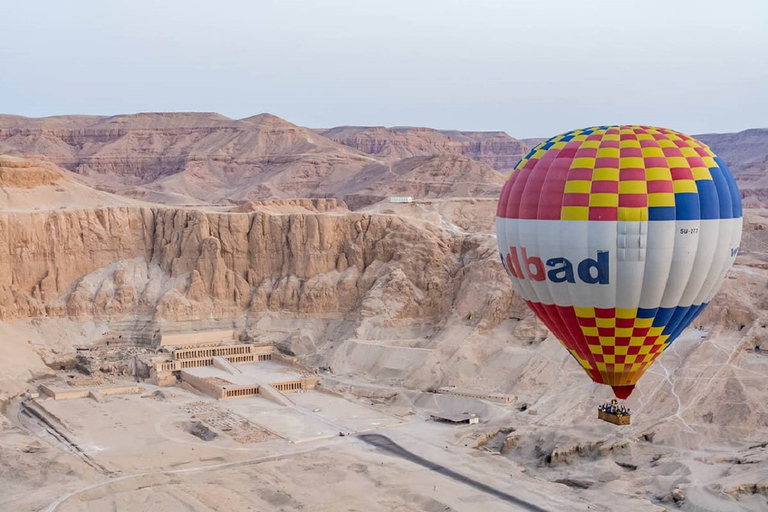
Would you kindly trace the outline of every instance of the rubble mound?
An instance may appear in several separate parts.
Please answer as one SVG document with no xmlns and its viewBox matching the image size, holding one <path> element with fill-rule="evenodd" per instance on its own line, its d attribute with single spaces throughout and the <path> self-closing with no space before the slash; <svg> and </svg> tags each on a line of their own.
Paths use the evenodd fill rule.
<svg viewBox="0 0 768 512">
<path fill-rule="evenodd" d="M 219 435 L 201 422 L 192 422 L 189 427 L 188 432 L 198 438 L 204 441 L 211 441 L 217 438 Z"/>
</svg>

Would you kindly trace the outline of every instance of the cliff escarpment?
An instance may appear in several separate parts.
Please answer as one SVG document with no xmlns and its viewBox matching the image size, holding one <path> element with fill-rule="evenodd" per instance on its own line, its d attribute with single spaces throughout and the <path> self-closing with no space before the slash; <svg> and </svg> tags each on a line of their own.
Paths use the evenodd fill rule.
<svg viewBox="0 0 768 512">
<path fill-rule="evenodd" d="M 224 213 L 166 207 L 106 207 L 76 210 L 0 213 L 0 320 L 34 317 L 108 318 L 123 315 L 150 315 L 173 321 L 271 311 L 353 317 L 382 315 L 389 321 L 471 314 L 494 325 L 506 317 L 513 298 L 496 256 L 493 238 L 487 235 L 461 234 L 398 216 L 348 212 L 276 214 L 262 212 Z M 493 300 L 493 305 L 478 315 L 479 301 Z M 475 283 L 493 283 L 480 290 Z"/>
</svg>

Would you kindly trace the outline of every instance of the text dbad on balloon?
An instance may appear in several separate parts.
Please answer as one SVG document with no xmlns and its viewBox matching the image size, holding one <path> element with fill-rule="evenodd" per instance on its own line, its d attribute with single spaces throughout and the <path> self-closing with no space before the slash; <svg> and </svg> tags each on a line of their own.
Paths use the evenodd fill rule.
<svg viewBox="0 0 768 512">
<path fill-rule="evenodd" d="M 546 265 L 540 257 L 534 256 L 529 256 L 525 247 L 521 247 L 519 256 L 517 247 L 511 246 L 503 262 L 507 270 L 512 276 L 522 279 L 529 279 L 533 281 L 542 281 L 546 279 L 555 283 L 575 283 L 577 279 L 587 284 L 596 284 L 605 285 L 609 283 L 609 251 L 598 251 L 595 259 L 587 258 L 575 264 L 565 257 L 550 258 L 546 261 Z"/>
</svg>

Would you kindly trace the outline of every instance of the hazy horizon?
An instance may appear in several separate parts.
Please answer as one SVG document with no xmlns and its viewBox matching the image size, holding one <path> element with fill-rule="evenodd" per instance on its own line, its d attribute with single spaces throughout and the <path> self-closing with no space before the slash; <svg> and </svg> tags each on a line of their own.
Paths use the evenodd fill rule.
<svg viewBox="0 0 768 512">
<path fill-rule="evenodd" d="M 430 126 L 425 124 L 417 125 L 408 125 L 356 124 L 343 123 L 343 124 L 324 126 L 312 126 L 298 125 L 314 130 L 324 130 L 348 126 L 354 127 L 373 128 L 379 127 L 390 128 L 428 128 L 440 131 L 485 132 L 504 132 L 516 139 L 535 139 L 548 138 L 556 134 L 552 133 L 547 135 L 518 135 L 510 134 L 505 130 L 483 129 L 473 130 L 460 127 L 452 127 Z M 78 116 L 87 117 L 93 116 L 98 117 L 109 117 L 145 114 L 212 114 L 221 115 L 234 121 L 238 121 L 261 114 L 277 115 L 270 112 L 261 112 L 240 117 L 230 117 L 218 112 L 206 111 L 140 111 L 138 112 L 127 112 L 111 114 L 81 114 L 77 113 L 67 114 L 56 114 L 48 116 L 24 116 L 19 114 L 0 112 L 0 116 L 4 115 L 25 117 L 31 119 L 40 119 L 60 117 L 74 117 Z M 731 131 L 685 132 L 689 135 L 724 134 L 753 130 L 767 130 L 768 126 L 754 126 Z M 598 125 L 585 125 L 573 128 L 585 128 Z M 288 122 L 295 124 L 292 120 L 277 116 Z M 674 127 L 660 126 L 674 129 Z M 558 133 L 562 133 L 569 130 L 565 130 Z"/>
<path fill-rule="evenodd" d="M 738 0 L 729 3 L 649 0 L 641 2 L 490 1 L 480 5 L 466 1 L 392 1 L 378 7 L 340 0 L 319 3 L 266 1 L 180 2 L 114 4 L 83 0 L 74 7 L 58 3 L 6 7 L 5 38 L 16 43 L 0 49 L 4 70 L 0 77 L 0 112 L 31 117 L 63 115 L 112 115 L 145 112 L 214 112 L 236 119 L 267 112 L 303 126 L 321 128 L 345 125 L 384 126 L 426 126 L 439 129 L 503 131 L 516 138 L 545 137 L 574 128 L 600 124 L 652 124 L 694 134 L 737 131 L 768 126 L 767 66 L 762 64 L 768 44 L 768 4 L 754 0 Z"/>
</svg>

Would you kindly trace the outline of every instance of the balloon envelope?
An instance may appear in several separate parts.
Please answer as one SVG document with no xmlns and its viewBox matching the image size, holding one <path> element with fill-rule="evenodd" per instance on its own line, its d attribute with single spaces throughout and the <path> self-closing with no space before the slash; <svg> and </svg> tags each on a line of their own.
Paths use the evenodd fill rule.
<svg viewBox="0 0 768 512">
<path fill-rule="evenodd" d="M 700 141 L 672 130 L 643 126 L 597 126 L 564 133 L 535 146 L 515 167 L 501 191 L 496 217 L 497 239 L 502 261 L 516 291 L 596 383 L 611 385 L 619 399 L 628 397 L 640 377 L 713 298 L 737 255 L 742 229 L 741 199 L 734 179 L 725 163 Z"/>
</svg>

